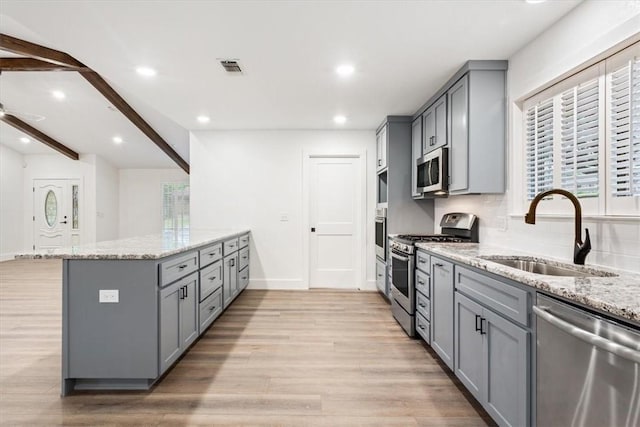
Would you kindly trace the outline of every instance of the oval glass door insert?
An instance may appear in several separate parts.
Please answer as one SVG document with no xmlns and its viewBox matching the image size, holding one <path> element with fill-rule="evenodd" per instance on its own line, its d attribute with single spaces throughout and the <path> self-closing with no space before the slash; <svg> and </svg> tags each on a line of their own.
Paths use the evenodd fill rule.
<svg viewBox="0 0 640 427">
<path fill-rule="evenodd" d="M 49 190 L 46 195 L 44 204 L 45 218 L 46 222 L 49 227 L 53 227 L 56 221 L 57 217 L 57 199 L 55 194 L 53 190 Z"/>
</svg>

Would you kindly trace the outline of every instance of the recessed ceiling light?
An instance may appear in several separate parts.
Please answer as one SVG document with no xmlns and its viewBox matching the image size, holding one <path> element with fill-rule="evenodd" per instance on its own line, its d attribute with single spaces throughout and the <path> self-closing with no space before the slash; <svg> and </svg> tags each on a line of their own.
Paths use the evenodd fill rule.
<svg viewBox="0 0 640 427">
<path fill-rule="evenodd" d="M 123 143 L 123 139 L 121 137 L 117 136 L 116 136 L 112 138 L 112 140 L 115 144 L 119 144 Z"/>
<path fill-rule="evenodd" d="M 210 122 L 210 118 L 207 116 L 201 115 L 197 117 L 197 121 L 201 123 L 206 123 Z"/>
<path fill-rule="evenodd" d="M 146 77 L 152 77 L 156 75 L 157 71 L 154 69 L 149 67 L 141 66 L 136 68 L 136 72 L 140 75 Z"/>
<path fill-rule="evenodd" d="M 341 115 L 336 115 L 335 117 L 334 115 L 333 121 L 337 124 L 344 124 L 346 121 L 347 120 L 345 116 Z"/>
<path fill-rule="evenodd" d="M 66 97 L 65 93 L 59 90 L 53 90 L 51 93 L 53 97 L 59 100 L 62 100 L 66 98 Z"/>
<path fill-rule="evenodd" d="M 343 65 L 339 65 L 336 69 L 336 73 L 341 77 L 348 77 L 352 75 L 354 73 L 355 69 L 353 65 L 349 64 L 341 64 Z"/>
<path fill-rule="evenodd" d="M 23 144 L 27 144 L 30 143 L 30 139 L 26 137 L 21 137 L 20 140 Z"/>
</svg>

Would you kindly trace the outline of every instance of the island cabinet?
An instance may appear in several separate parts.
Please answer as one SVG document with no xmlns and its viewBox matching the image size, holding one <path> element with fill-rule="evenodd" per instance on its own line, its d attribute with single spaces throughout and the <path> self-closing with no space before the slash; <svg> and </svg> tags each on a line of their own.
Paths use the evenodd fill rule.
<svg viewBox="0 0 640 427">
<path fill-rule="evenodd" d="M 123 240 L 121 247 L 114 248 L 114 242 L 83 251 L 77 249 L 65 255 L 58 255 L 63 261 L 62 396 L 77 390 L 118 390 L 149 389 L 207 329 L 249 282 L 249 233 L 225 233 L 208 231 L 198 238 L 191 238 L 202 243 L 167 241 L 164 236 L 144 239 Z M 139 249 L 141 240 L 151 248 L 148 252 Z"/>
<path fill-rule="evenodd" d="M 160 311 L 160 374 L 164 373 L 177 359 L 198 337 L 199 329 L 198 281 L 198 273 L 194 273 L 160 290 Z"/>
</svg>

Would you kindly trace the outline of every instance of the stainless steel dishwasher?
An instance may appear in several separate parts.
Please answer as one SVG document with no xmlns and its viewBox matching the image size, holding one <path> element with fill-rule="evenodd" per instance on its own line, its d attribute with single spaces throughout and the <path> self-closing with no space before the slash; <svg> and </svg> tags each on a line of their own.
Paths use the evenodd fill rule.
<svg viewBox="0 0 640 427">
<path fill-rule="evenodd" d="M 635 427 L 640 425 L 640 332 L 631 328 L 538 293 L 537 304 L 533 309 L 537 317 L 537 425 L 541 427 L 566 426 L 598 426 Z"/>
</svg>

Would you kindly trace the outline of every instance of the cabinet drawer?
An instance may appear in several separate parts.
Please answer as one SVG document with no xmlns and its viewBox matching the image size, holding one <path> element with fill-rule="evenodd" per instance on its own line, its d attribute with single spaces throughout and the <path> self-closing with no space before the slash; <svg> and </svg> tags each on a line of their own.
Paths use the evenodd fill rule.
<svg viewBox="0 0 640 427">
<path fill-rule="evenodd" d="M 238 250 L 239 241 L 238 238 L 234 238 L 226 241 L 223 243 L 224 251 L 224 256 L 226 256 Z"/>
<path fill-rule="evenodd" d="M 422 292 L 428 299 L 430 296 L 430 276 L 420 270 L 416 270 L 415 285 L 416 290 Z"/>
<path fill-rule="evenodd" d="M 239 251 L 239 262 L 238 260 L 239 265 L 238 269 L 241 270 L 248 266 L 249 264 L 249 249 L 250 248 L 246 247 Z"/>
<path fill-rule="evenodd" d="M 222 311 L 223 307 L 222 288 L 218 288 L 216 291 L 200 303 L 200 317 L 199 333 L 202 334 L 207 327 L 219 316 Z"/>
<path fill-rule="evenodd" d="M 243 248 L 249 245 L 250 238 L 248 233 L 247 235 L 240 236 L 239 239 L 239 248 Z"/>
<path fill-rule="evenodd" d="M 197 251 L 193 251 L 181 256 L 162 262 L 159 266 L 159 278 L 160 286 L 164 287 L 165 286 L 197 270 L 198 270 L 199 256 Z"/>
<path fill-rule="evenodd" d="M 202 301 L 217 289 L 221 287 L 223 283 L 223 267 L 222 260 L 219 260 L 200 271 L 200 287 L 199 300 Z"/>
<path fill-rule="evenodd" d="M 238 273 L 239 277 L 238 278 L 239 283 L 238 286 L 239 290 L 243 290 L 244 289 L 248 286 L 249 280 L 249 268 L 247 267 Z"/>
<path fill-rule="evenodd" d="M 457 290 L 469 297 L 491 308 L 495 311 L 525 326 L 529 325 L 528 300 L 528 293 L 525 291 L 510 285 L 459 266 L 455 266 L 455 285 Z"/>
<path fill-rule="evenodd" d="M 430 264 L 431 259 L 430 255 L 420 251 L 418 251 L 416 255 L 416 268 L 427 274 L 427 275 L 430 274 Z"/>
<path fill-rule="evenodd" d="M 200 250 L 199 252 L 200 268 L 204 267 L 222 258 L 222 243 L 217 243 Z"/>
<path fill-rule="evenodd" d="M 376 258 L 376 286 L 383 294 L 386 293 L 386 264 L 382 261 Z"/>
<path fill-rule="evenodd" d="M 430 300 L 424 295 L 418 291 L 416 294 L 416 308 L 419 313 L 427 320 L 431 320 L 431 314 Z"/>
<path fill-rule="evenodd" d="M 416 326 L 416 332 L 424 339 L 427 344 L 431 344 L 430 335 L 430 322 L 423 317 L 418 311 L 415 318 Z"/>
</svg>

